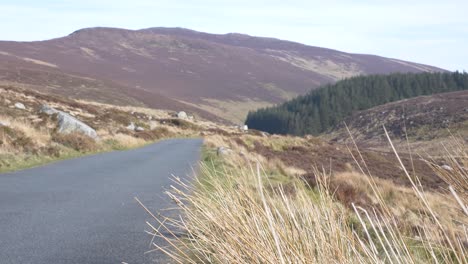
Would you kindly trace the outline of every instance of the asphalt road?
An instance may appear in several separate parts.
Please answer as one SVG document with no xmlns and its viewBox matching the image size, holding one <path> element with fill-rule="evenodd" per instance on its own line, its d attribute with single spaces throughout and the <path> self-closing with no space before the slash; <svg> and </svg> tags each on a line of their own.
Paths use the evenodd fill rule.
<svg viewBox="0 0 468 264">
<path fill-rule="evenodd" d="M 138 149 L 101 154 L 63 161 L 41 167 L 10 173 L 0 174 L 0 264 L 13 264 L 32 263 L 36 264 L 75 263 L 85 264 L 90 263 L 166 263 L 163 254 L 158 252 L 144 254 L 150 247 L 151 237 L 143 231 L 149 230 L 145 222 L 152 220 L 133 198 L 137 197 L 154 212 L 174 207 L 163 192 L 171 183 L 171 174 L 189 178 L 200 156 L 201 139 L 179 139 L 164 141 Z"/>
</svg>

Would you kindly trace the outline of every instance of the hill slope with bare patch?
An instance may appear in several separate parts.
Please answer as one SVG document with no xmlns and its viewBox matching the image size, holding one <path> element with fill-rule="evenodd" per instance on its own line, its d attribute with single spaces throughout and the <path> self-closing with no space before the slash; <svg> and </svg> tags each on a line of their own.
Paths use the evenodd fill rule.
<svg viewBox="0 0 468 264">
<path fill-rule="evenodd" d="M 154 28 L 139 30 L 130 30 L 110 28 L 90 28 L 77 31 L 65 37 L 45 41 L 29 42 L 0 41 L 0 82 L 10 84 L 22 84 L 27 87 L 79 98 L 91 98 L 106 102 L 126 104 L 143 104 L 153 108 L 185 109 L 197 111 L 208 117 L 207 111 L 230 121 L 241 121 L 249 110 L 284 101 L 318 86 L 351 76 L 376 73 L 444 71 L 434 67 L 371 55 L 351 54 L 329 49 L 314 47 L 288 41 L 237 34 L 215 35 L 177 28 Z"/>
<path fill-rule="evenodd" d="M 427 96 L 422 96 L 381 105 L 367 110 L 357 112 L 344 120 L 348 126 L 355 140 L 359 143 L 372 147 L 377 147 L 388 148 L 388 144 L 383 131 L 384 125 L 397 144 L 400 140 L 406 146 L 406 136 L 408 138 L 413 150 L 421 150 L 442 153 L 445 151 L 438 143 L 442 140 L 450 140 L 451 135 L 458 136 L 461 140 L 468 141 L 468 91 L 460 91 Z M 326 137 L 330 137 L 335 141 L 342 141 L 350 138 L 348 133 L 342 123 L 330 132 Z"/>
</svg>

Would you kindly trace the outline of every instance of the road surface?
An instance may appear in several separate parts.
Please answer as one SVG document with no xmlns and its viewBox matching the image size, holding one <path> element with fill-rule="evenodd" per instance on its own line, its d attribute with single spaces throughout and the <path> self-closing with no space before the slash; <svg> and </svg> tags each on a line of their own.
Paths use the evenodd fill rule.
<svg viewBox="0 0 468 264">
<path fill-rule="evenodd" d="M 165 263 L 163 254 L 158 252 L 145 254 L 150 248 L 151 237 L 143 231 L 148 229 L 145 222 L 151 219 L 133 198 L 137 197 L 154 212 L 174 207 L 163 192 L 171 183 L 171 174 L 183 177 L 190 175 L 199 158 L 202 139 L 176 139 L 164 141 L 138 149 L 101 154 L 63 161 L 41 167 L 0 175 L 0 263 L 7 264 L 40 263 L 78 263 L 82 264 L 93 263 Z"/>
</svg>

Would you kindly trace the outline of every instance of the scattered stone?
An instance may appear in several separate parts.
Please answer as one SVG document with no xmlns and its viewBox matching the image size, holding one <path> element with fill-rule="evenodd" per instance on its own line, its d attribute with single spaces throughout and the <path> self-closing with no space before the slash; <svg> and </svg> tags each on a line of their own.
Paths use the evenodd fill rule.
<svg viewBox="0 0 468 264">
<path fill-rule="evenodd" d="M 181 111 L 177 114 L 177 117 L 180 119 L 187 119 L 188 117 L 186 113 L 187 112 Z"/>
<path fill-rule="evenodd" d="M 248 126 L 247 125 L 243 125 L 241 129 L 242 131 L 247 132 L 248 130 Z"/>
<path fill-rule="evenodd" d="M 135 128 L 135 131 L 140 132 L 146 130 L 142 127 L 138 126 Z"/>
<path fill-rule="evenodd" d="M 40 113 L 44 113 L 48 115 L 52 115 L 61 112 L 47 105 L 42 105 L 39 111 Z"/>
<path fill-rule="evenodd" d="M 232 153 L 232 150 L 230 148 L 224 147 L 218 147 L 217 151 L 217 155 L 220 156 L 228 155 Z"/>
<path fill-rule="evenodd" d="M 126 129 L 131 130 L 135 130 L 136 128 L 135 124 L 132 122 L 126 127 Z"/>
<path fill-rule="evenodd" d="M 0 127 L 5 126 L 3 127 L 8 127 L 10 124 L 8 122 L 4 121 L 0 121 Z"/>
<path fill-rule="evenodd" d="M 26 110 L 26 108 L 24 104 L 19 102 L 18 102 L 14 104 L 14 107 L 18 109 L 25 110 Z"/>
<path fill-rule="evenodd" d="M 451 171 L 453 170 L 453 168 L 445 164 L 440 167 L 446 170 Z"/>
</svg>

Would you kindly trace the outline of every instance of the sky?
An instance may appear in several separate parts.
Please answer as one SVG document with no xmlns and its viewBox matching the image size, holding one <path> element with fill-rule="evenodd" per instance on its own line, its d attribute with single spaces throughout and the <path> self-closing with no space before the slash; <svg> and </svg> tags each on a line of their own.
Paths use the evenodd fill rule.
<svg viewBox="0 0 468 264">
<path fill-rule="evenodd" d="M 49 39 L 67 35 L 80 28 L 101 26 L 134 29 L 153 27 L 182 27 L 212 33 L 228 33 L 233 32 L 259 36 L 272 37 L 299 42 L 309 45 L 335 49 L 347 52 L 372 54 L 427 64 L 450 70 L 468 71 L 468 4 L 468 0 L 352 0 L 321 0 L 232 0 L 165 0 L 131 0 L 0 0 L 0 40 L 32 41 Z"/>
</svg>

